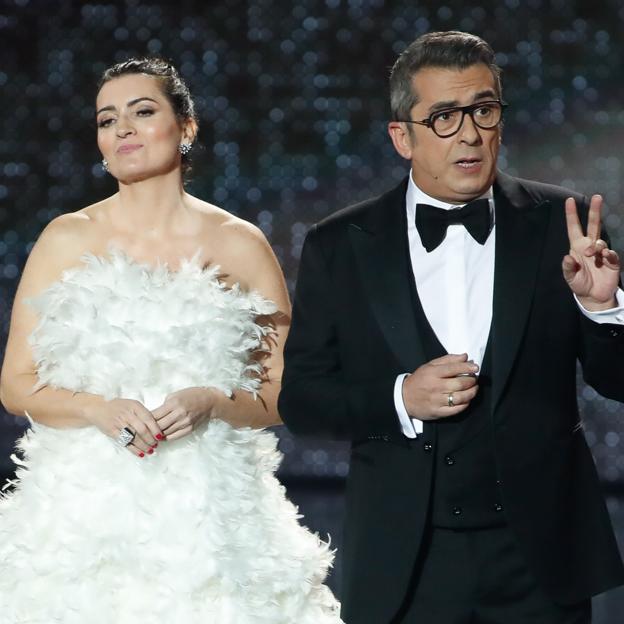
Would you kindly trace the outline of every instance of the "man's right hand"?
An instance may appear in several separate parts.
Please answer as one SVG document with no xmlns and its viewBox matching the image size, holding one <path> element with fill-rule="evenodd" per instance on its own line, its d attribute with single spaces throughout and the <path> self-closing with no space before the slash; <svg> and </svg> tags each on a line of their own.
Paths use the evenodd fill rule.
<svg viewBox="0 0 624 624">
<path fill-rule="evenodd" d="M 476 374 L 480 368 L 473 362 L 468 360 L 468 354 L 453 355 L 444 356 L 433 360 L 419 367 L 404 380 L 402 390 L 403 401 L 409 416 L 421 420 L 430 420 L 453 416 L 465 410 L 478 391 L 478 386 Z"/>
</svg>

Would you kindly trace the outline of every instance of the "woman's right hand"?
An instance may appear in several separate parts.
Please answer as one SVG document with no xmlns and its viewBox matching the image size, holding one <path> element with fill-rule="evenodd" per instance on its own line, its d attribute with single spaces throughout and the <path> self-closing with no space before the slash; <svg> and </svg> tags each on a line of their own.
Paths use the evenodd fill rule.
<svg viewBox="0 0 624 624">
<path fill-rule="evenodd" d="M 135 435 L 133 441 L 125 447 L 139 457 L 143 457 L 147 454 L 152 454 L 159 441 L 165 438 L 157 422 L 150 411 L 138 401 L 127 399 L 114 399 L 91 406 L 86 415 L 87 419 L 102 432 L 116 441 L 122 429 L 129 428 Z"/>
</svg>

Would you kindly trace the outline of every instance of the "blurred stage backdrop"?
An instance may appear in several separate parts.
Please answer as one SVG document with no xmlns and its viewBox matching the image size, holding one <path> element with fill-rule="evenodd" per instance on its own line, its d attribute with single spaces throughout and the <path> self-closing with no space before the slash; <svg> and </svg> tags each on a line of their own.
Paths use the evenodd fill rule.
<svg viewBox="0 0 624 624">
<path fill-rule="evenodd" d="M 624 5 L 618 0 L 583 2 L 571 0 L 510 0 L 493 2 L 342 0 L 178 2 L 37 0 L 2 0 L 0 7 L 0 126 L 0 357 L 3 353 L 13 295 L 24 260 L 45 223 L 62 212 L 73 211 L 115 192 L 115 183 L 102 169 L 96 145 L 94 115 L 95 81 L 106 66 L 134 55 L 157 54 L 173 60 L 194 93 L 200 120 L 200 149 L 195 151 L 194 174 L 188 190 L 258 225 L 266 233 L 284 269 L 292 293 L 302 242 L 310 225 L 343 206 L 389 189 L 406 174 L 407 166 L 394 152 L 387 134 L 387 75 L 397 55 L 417 36 L 429 30 L 462 29 L 481 35 L 493 45 L 504 74 L 504 99 L 509 103 L 499 166 L 510 173 L 606 196 L 606 221 L 615 248 L 624 253 L 623 128 Z M 340 488 L 348 469 L 348 451 L 344 444 L 295 440 L 281 427 L 277 430 L 285 458 L 279 475 L 293 489 L 318 485 L 325 494 L 305 503 L 321 531 L 341 516 Z M 579 394 L 586 434 L 607 490 L 624 491 L 624 409 L 582 385 Z M 0 411 L 0 471 L 3 477 L 11 474 L 10 453 L 25 422 Z"/>
</svg>

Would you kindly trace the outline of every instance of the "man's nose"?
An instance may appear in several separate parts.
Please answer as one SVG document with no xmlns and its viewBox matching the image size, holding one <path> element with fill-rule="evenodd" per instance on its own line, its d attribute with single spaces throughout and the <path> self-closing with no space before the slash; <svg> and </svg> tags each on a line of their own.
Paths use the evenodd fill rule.
<svg viewBox="0 0 624 624">
<path fill-rule="evenodd" d="M 479 127 L 474 122 L 470 114 L 464 114 L 462 125 L 458 134 L 461 141 L 471 144 L 479 144 L 482 140 Z"/>
</svg>

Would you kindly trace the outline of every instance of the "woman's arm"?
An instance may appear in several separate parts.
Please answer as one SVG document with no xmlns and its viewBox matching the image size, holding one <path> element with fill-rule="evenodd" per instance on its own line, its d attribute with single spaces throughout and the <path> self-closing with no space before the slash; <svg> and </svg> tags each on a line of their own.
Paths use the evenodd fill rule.
<svg viewBox="0 0 624 624">
<path fill-rule="evenodd" d="M 80 213 L 71 213 L 57 218 L 48 225 L 33 248 L 25 266 L 15 298 L 5 356 L 0 377 L 0 400 L 8 411 L 18 416 L 28 416 L 34 421 L 56 428 L 74 428 L 95 426 L 111 437 L 116 438 L 121 428 L 129 425 L 138 434 L 135 444 L 129 449 L 137 454 L 149 452 L 149 448 L 156 443 L 156 437 L 161 432 L 151 414 L 139 402 L 124 400 L 106 401 L 100 396 L 81 392 L 77 393 L 45 386 L 33 392 L 38 380 L 33 356 L 28 339 L 38 323 L 37 315 L 26 300 L 38 295 L 61 277 L 64 271 L 79 264 L 81 256 L 88 250 L 87 217 Z"/>
<path fill-rule="evenodd" d="M 237 219 L 223 226 L 228 254 L 228 273 L 245 288 L 257 291 L 265 298 L 275 303 L 278 311 L 268 317 L 259 319 L 264 324 L 271 325 L 273 332 L 266 338 L 266 354 L 261 354 L 260 361 L 264 370 L 261 386 L 256 398 L 249 392 L 238 390 L 229 398 L 219 391 L 212 388 L 187 388 L 169 395 L 161 407 L 152 412 L 169 440 L 189 433 L 207 418 L 217 418 L 225 421 L 235 427 L 261 428 L 281 423 L 277 408 L 277 400 L 280 388 L 283 368 L 283 349 L 290 322 L 290 304 L 283 273 L 269 244 L 260 230 L 249 223 Z"/>
</svg>

